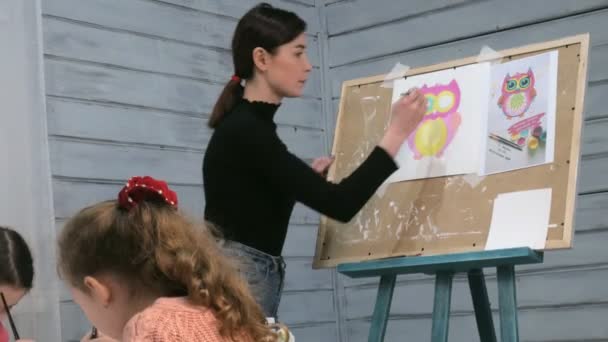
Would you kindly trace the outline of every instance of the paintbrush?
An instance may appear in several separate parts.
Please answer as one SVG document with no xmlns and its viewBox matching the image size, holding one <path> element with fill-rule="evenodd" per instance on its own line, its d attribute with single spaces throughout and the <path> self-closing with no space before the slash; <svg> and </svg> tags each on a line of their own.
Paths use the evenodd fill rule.
<svg viewBox="0 0 608 342">
<path fill-rule="evenodd" d="M 414 87 L 409 89 L 405 92 L 400 94 L 401 97 L 403 97 L 407 96 L 415 90 L 418 88 Z"/>
<path fill-rule="evenodd" d="M 13 334 L 15 340 L 19 340 L 20 338 L 18 333 L 8 306 L 4 295 L 1 291 L 0 293 L 5 311 L 9 319 L 9 321 Z"/>
<path fill-rule="evenodd" d="M 522 151 L 522 147 L 515 143 L 506 139 L 495 134 L 491 133 L 488 137 L 498 142 L 508 146 L 515 149 L 519 151 Z"/>
</svg>

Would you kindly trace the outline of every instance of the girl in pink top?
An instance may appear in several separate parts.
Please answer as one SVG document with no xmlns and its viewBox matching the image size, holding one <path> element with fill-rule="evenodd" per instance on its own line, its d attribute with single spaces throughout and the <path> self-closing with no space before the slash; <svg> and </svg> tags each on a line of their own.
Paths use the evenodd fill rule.
<svg viewBox="0 0 608 342">
<path fill-rule="evenodd" d="M 103 202 L 83 209 L 66 223 L 59 239 L 59 272 L 70 286 L 74 300 L 81 307 L 88 318 L 100 331 L 111 338 L 127 342 L 201 341 L 216 342 L 239 341 L 276 341 L 277 337 L 265 323 L 265 317 L 233 265 L 220 251 L 211 232 L 206 228 L 195 224 L 177 210 L 177 196 L 164 182 L 148 177 L 134 177 L 129 180 L 118 196 L 117 200 Z"/>
</svg>

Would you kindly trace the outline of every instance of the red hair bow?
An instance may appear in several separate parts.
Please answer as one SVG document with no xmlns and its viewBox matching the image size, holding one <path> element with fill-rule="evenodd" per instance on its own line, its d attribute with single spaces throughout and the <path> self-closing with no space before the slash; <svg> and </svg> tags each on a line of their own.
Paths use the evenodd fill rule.
<svg viewBox="0 0 608 342">
<path fill-rule="evenodd" d="M 160 200 L 175 208 L 177 208 L 178 201 L 177 194 L 168 187 L 167 183 L 161 180 L 157 180 L 149 176 L 140 177 L 136 176 L 130 179 L 118 194 L 118 202 L 121 207 L 128 210 L 134 207 L 143 200 Z"/>
</svg>

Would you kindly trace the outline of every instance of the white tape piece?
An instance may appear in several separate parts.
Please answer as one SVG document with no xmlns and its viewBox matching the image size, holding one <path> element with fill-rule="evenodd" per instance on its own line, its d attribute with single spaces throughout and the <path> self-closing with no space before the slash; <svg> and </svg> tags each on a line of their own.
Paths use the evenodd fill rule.
<svg viewBox="0 0 608 342">
<path fill-rule="evenodd" d="M 377 194 L 379 198 L 383 198 L 385 194 L 387 189 L 390 184 L 389 182 L 385 182 L 381 184 L 377 190 L 376 193 Z"/>
<path fill-rule="evenodd" d="M 477 185 L 483 181 L 485 177 L 484 176 L 480 176 L 476 174 L 466 174 L 461 177 L 463 181 L 464 181 L 467 183 L 473 188 L 477 187 Z"/>
<path fill-rule="evenodd" d="M 406 65 L 404 65 L 400 63 L 396 63 L 392 69 L 385 77 L 381 86 L 381 87 L 386 88 L 393 88 L 393 84 L 394 80 L 404 77 L 407 72 L 409 71 L 410 67 Z"/>
<path fill-rule="evenodd" d="M 498 52 L 486 45 L 484 45 L 481 49 L 479 54 L 476 59 L 476 63 L 489 62 L 492 64 L 497 63 L 499 63 L 503 56 Z"/>
</svg>

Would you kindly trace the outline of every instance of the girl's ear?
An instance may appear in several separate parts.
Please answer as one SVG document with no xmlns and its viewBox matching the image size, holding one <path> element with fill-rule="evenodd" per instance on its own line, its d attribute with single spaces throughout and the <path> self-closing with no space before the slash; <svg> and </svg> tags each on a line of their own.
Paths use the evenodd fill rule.
<svg viewBox="0 0 608 342">
<path fill-rule="evenodd" d="M 112 292 L 111 288 L 108 283 L 101 279 L 91 276 L 86 276 L 84 279 L 84 284 L 92 298 L 96 301 L 100 303 L 105 307 L 109 306 L 112 299 Z"/>
</svg>

